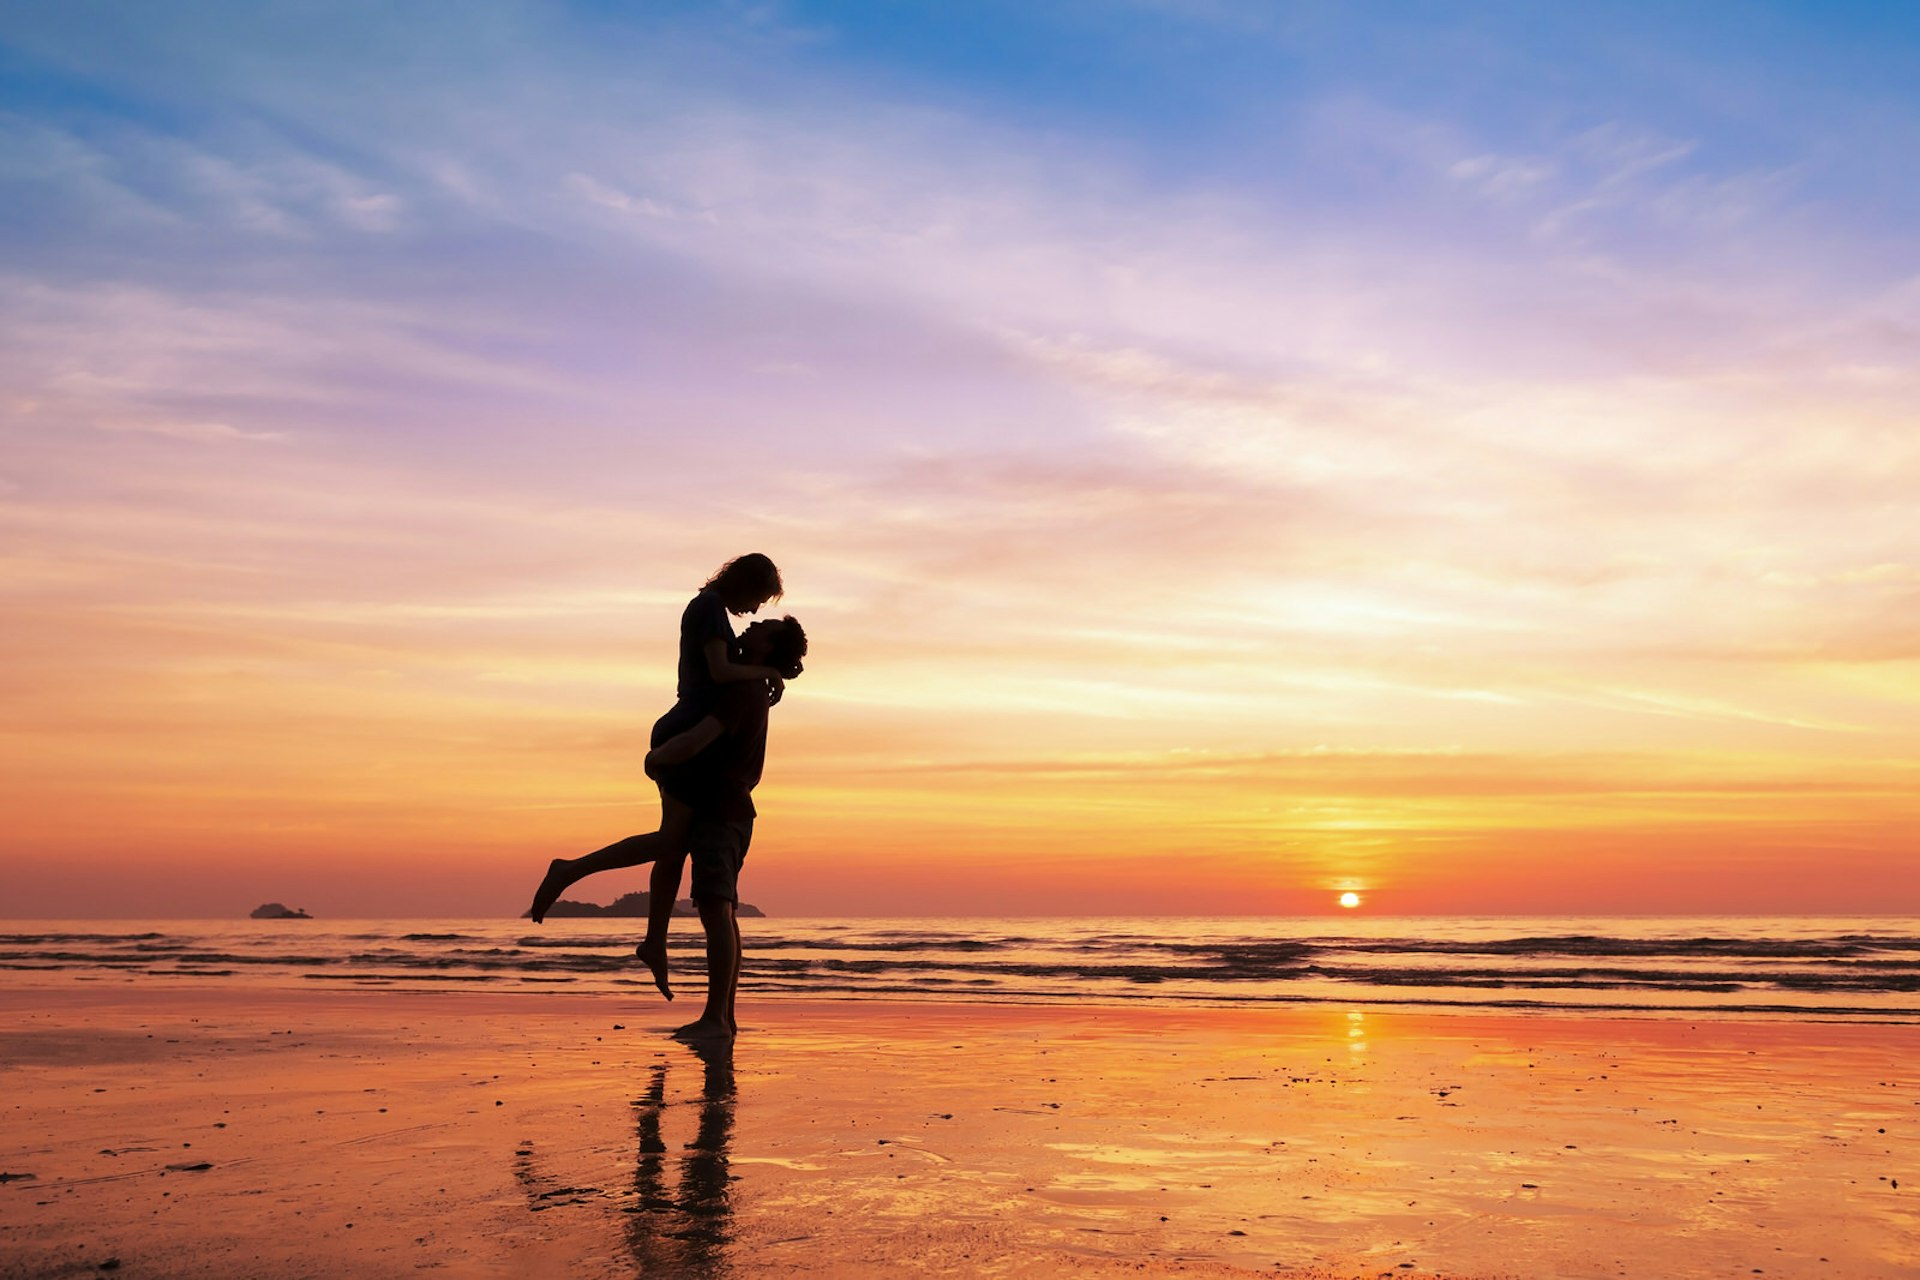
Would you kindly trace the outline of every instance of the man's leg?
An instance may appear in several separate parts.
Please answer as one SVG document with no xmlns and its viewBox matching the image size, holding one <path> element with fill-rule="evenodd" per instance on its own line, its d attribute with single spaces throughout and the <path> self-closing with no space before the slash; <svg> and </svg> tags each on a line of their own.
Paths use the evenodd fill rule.
<svg viewBox="0 0 1920 1280">
<path fill-rule="evenodd" d="M 700 1019 L 673 1033 L 684 1038 L 732 1040 L 734 1029 L 732 1007 L 739 974 L 741 952 L 737 925 L 738 877 L 752 837 L 752 817 L 738 819 L 702 817 L 691 826 L 686 841 L 692 868 L 692 897 L 698 907 L 706 942 L 708 977 L 706 1007 Z"/>
<path fill-rule="evenodd" d="M 726 996 L 725 1019 L 730 1031 L 736 1036 L 739 1030 L 735 1010 L 736 997 L 743 956 L 743 951 L 736 904 L 728 904 L 735 909 L 729 912 L 732 918 L 732 959 L 731 978 Z"/>
<path fill-rule="evenodd" d="M 673 1034 L 682 1039 L 731 1039 L 734 1034 L 729 1015 L 729 1009 L 738 974 L 738 942 L 734 903 L 725 899 L 703 898 L 698 901 L 701 923 L 705 933 L 708 980 L 706 1006 L 699 1019 L 676 1030 Z"/>
</svg>

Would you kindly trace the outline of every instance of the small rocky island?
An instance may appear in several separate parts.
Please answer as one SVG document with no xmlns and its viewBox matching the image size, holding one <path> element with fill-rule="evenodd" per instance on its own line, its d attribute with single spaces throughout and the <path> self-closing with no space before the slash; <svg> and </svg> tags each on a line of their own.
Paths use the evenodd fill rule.
<svg viewBox="0 0 1920 1280">
<path fill-rule="evenodd" d="M 250 919 L 311 919 L 314 918 L 303 909 L 288 907 L 280 902 L 268 902 L 250 912 Z"/>
<path fill-rule="evenodd" d="M 564 899 L 555 902 L 547 911 L 547 917 L 644 917 L 648 914 L 651 894 L 645 891 L 627 893 L 607 905 Z M 697 906 L 689 899 L 680 899 L 674 904 L 673 916 L 698 916 Z M 741 917 L 764 917 L 765 913 L 755 906 L 743 902 L 737 905 L 737 915 Z"/>
</svg>

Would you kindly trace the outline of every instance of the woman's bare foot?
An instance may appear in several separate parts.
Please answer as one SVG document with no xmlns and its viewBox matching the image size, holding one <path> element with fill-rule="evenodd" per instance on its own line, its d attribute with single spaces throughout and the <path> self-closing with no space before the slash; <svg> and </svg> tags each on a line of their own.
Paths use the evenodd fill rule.
<svg viewBox="0 0 1920 1280">
<path fill-rule="evenodd" d="M 703 1017 L 693 1022 L 685 1025 L 670 1033 L 673 1038 L 688 1041 L 710 1041 L 731 1040 L 734 1036 L 734 1030 L 724 1023 Z"/>
<path fill-rule="evenodd" d="M 542 923 L 545 915 L 563 891 L 574 882 L 569 873 L 571 860 L 555 858 L 551 861 L 546 875 L 537 889 L 528 915 L 535 924 Z"/>
<path fill-rule="evenodd" d="M 664 941 L 654 942 L 650 940 L 641 942 L 636 948 L 636 955 L 649 969 L 658 988 L 669 1003 L 675 998 L 669 984 L 668 956 Z"/>
</svg>

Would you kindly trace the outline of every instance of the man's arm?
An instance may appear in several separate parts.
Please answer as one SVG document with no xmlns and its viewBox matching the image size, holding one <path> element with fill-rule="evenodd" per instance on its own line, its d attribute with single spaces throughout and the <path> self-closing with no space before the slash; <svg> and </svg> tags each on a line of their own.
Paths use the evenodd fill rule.
<svg viewBox="0 0 1920 1280">
<path fill-rule="evenodd" d="M 743 664 L 732 661 L 725 640 L 715 637 L 707 640 L 703 650 L 711 676 L 717 685 L 753 680 L 764 680 L 767 684 L 769 705 L 778 704 L 783 692 L 784 680 L 780 673 L 771 667 L 759 664 Z"/>
<path fill-rule="evenodd" d="M 686 762 L 717 740 L 725 730 L 722 722 L 716 716 L 708 715 L 695 725 L 649 751 L 642 766 L 649 777 L 657 776 L 660 771 Z"/>
</svg>

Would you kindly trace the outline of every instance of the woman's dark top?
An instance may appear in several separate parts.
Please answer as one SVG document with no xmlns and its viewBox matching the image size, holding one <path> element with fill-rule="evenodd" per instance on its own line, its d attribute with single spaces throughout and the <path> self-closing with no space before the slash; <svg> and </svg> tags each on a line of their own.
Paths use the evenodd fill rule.
<svg viewBox="0 0 1920 1280">
<path fill-rule="evenodd" d="M 711 702 L 717 690 L 706 655 L 706 646 L 709 640 L 717 638 L 726 642 L 730 655 L 735 638 L 727 611 L 717 591 L 707 588 L 694 597 L 683 612 L 680 629 L 677 697 L 683 701 Z"/>
<path fill-rule="evenodd" d="M 697 724 L 711 711 L 721 689 L 713 679 L 706 655 L 707 641 L 717 638 L 726 642 L 729 656 L 733 656 L 735 638 L 727 611 L 717 591 L 707 588 L 694 597 L 683 612 L 680 629 L 677 694 L 679 700 L 653 727 L 650 746 L 655 746 Z"/>
</svg>

